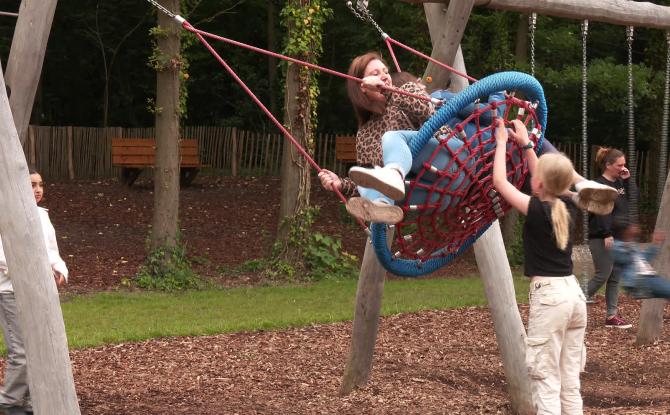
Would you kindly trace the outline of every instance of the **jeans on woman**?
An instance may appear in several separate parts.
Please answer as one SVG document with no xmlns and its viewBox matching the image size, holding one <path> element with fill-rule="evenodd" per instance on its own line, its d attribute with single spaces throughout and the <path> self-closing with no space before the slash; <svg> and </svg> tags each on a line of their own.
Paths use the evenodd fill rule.
<svg viewBox="0 0 670 415">
<path fill-rule="evenodd" d="M 607 306 L 607 316 L 617 315 L 619 287 L 619 283 L 620 277 L 613 271 L 613 261 L 611 252 L 605 247 L 604 239 L 599 238 L 589 239 L 589 246 L 594 264 L 595 270 L 594 276 L 589 280 L 587 288 L 587 296 L 591 297 L 606 283 L 605 297 Z"/>
</svg>

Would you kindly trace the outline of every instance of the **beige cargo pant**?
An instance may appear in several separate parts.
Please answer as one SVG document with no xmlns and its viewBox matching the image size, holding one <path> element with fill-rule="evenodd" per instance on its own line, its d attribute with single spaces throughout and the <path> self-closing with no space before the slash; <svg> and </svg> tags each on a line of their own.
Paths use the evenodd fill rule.
<svg viewBox="0 0 670 415">
<path fill-rule="evenodd" d="M 585 297 L 575 276 L 565 277 L 535 277 L 531 279 L 529 294 L 530 306 L 527 336 L 526 364 L 531 381 L 534 404 L 538 414 L 565 415 L 582 414 L 582 400 L 580 392 L 580 373 L 583 369 L 586 361 L 584 342 L 584 336 L 587 323 L 587 315 Z"/>
</svg>

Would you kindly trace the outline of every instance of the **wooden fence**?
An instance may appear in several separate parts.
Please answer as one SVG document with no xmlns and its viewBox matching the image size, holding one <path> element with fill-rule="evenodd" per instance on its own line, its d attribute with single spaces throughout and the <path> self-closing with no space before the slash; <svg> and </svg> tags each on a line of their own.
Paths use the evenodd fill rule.
<svg viewBox="0 0 670 415">
<path fill-rule="evenodd" d="M 30 126 L 24 150 L 28 161 L 37 167 L 47 179 L 101 179 L 115 177 L 119 174 L 118 168 L 112 167 L 111 154 L 111 138 L 154 138 L 154 128 L 131 128 L 111 127 L 105 128 Z M 197 139 L 199 146 L 201 163 L 211 168 L 233 175 L 275 175 L 279 173 L 285 139 L 282 135 L 247 131 L 229 127 L 191 126 L 183 128 L 182 137 Z M 316 138 L 315 160 L 319 166 L 343 174 L 348 166 L 335 159 L 335 134 L 319 134 Z M 637 152 L 637 165 L 641 196 L 653 195 L 657 181 L 657 161 L 647 152 Z M 582 173 L 581 143 L 556 143 L 556 147 L 570 157 L 578 172 Z M 590 150 L 589 171 L 593 172 L 593 158 L 596 151 Z"/>
<path fill-rule="evenodd" d="M 154 128 L 131 128 L 111 127 L 105 128 L 30 126 L 24 150 L 27 160 L 39 170 L 47 179 L 101 179 L 115 177 L 119 174 L 118 168 L 112 166 L 111 153 L 111 138 L 154 138 Z M 280 167 L 285 138 L 280 134 L 272 134 L 247 131 L 229 127 L 196 127 L 183 127 L 182 137 L 197 139 L 199 147 L 201 163 L 213 169 L 221 170 L 233 175 L 278 175 Z M 341 173 L 345 172 L 347 166 L 335 159 L 335 134 L 319 134 L 316 138 L 315 160 L 319 166 Z"/>
</svg>

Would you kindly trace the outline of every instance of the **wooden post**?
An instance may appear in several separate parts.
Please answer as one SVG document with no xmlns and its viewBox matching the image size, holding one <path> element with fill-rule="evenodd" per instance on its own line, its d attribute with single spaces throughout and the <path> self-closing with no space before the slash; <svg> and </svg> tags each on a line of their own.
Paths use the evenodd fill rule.
<svg viewBox="0 0 670 415">
<path fill-rule="evenodd" d="M 474 244 L 474 251 L 492 317 L 498 345 L 503 363 L 503 368 L 508 385 L 508 391 L 512 407 L 517 414 L 534 414 L 531 387 L 525 362 L 525 343 L 526 335 L 522 320 L 519 313 L 512 276 L 501 233 L 499 222 L 495 221 L 491 226 Z"/>
<path fill-rule="evenodd" d="M 648 299 L 642 301 L 640 316 L 640 322 L 636 339 L 636 344 L 640 345 L 653 343 L 662 335 L 663 315 L 666 303 L 666 299 Z M 662 231 L 667 233 L 670 228 L 670 174 L 666 179 L 665 185 L 657 218 L 655 228 L 656 231 Z M 669 241 L 665 240 L 654 263 L 655 268 L 659 274 L 666 277 L 670 275 L 670 256 Z"/>
<path fill-rule="evenodd" d="M 368 238 L 366 244 L 358 281 L 355 312 L 353 323 L 351 345 L 349 354 L 340 390 L 340 396 L 346 396 L 357 387 L 363 386 L 367 381 L 371 372 L 378 327 L 386 271 L 378 261 L 372 241 Z M 393 240 L 394 227 L 387 231 L 388 244 Z"/>
<path fill-rule="evenodd" d="M 451 1 L 446 10 L 446 16 L 443 12 L 444 5 L 425 5 L 426 16 L 429 21 L 429 28 L 433 47 L 431 57 L 452 67 L 458 54 L 462 61 L 462 53 L 460 47 L 460 43 L 470 14 L 474 4 L 474 0 L 464 0 L 462 1 Z M 464 80 L 464 86 L 468 85 L 467 80 L 461 76 L 453 74 L 433 62 L 429 62 L 423 77 L 429 91 L 446 88 L 450 79 L 459 78 L 456 91 L 464 88 L 461 84 Z"/>
<path fill-rule="evenodd" d="M 26 139 L 26 132 L 30 119 L 43 64 L 48 38 L 58 0 L 21 1 L 21 2 L 6 69 L 6 82 L 11 90 L 10 104 L 14 122 L 22 145 Z"/>
<path fill-rule="evenodd" d="M 49 264 L 40 220 L 29 180 L 29 175 L 25 157 L 12 117 L 5 89 L 4 80 L 0 73 L 0 164 L 4 173 L 0 175 L 0 224 L 0 232 L 16 298 L 18 313 L 18 322 L 23 332 L 28 368 L 28 380 L 34 409 L 36 414 L 80 414 L 69 357 L 66 334 L 56 286 Z"/>
<path fill-rule="evenodd" d="M 74 148 L 73 139 L 73 126 L 68 126 L 66 130 L 67 140 L 67 156 L 68 174 L 69 180 L 74 180 L 75 176 L 74 168 L 73 151 L 74 153 L 73 146 Z"/>
<path fill-rule="evenodd" d="M 237 128 L 233 126 L 231 134 L 232 147 L 231 152 L 231 164 L 232 176 L 236 178 L 238 169 L 237 162 L 237 146 L 238 148 L 237 139 Z"/>
</svg>

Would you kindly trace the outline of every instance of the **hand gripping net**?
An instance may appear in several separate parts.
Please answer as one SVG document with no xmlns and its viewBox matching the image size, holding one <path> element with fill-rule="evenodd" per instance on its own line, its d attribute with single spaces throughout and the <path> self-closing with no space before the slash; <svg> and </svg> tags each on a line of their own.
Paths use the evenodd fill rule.
<svg viewBox="0 0 670 415">
<path fill-rule="evenodd" d="M 546 124 L 547 110 L 542 87 L 536 79 L 529 75 L 517 72 L 501 72 L 482 79 L 453 97 L 426 122 L 409 145 L 414 160 L 411 173 L 407 177 L 408 182 L 405 200 L 399 203 L 405 214 L 403 221 L 396 225 L 396 236 L 389 249 L 386 242 L 386 225 L 372 224 L 372 240 L 379 260 L 386 269 L 394 274 L 411 277 L 427 274 L 447 264 L 466 249 L 499 217 L 511 207 L 493 190 L 492 175 L 493 158 L 495 153 L 494 118 L 499 115 L 507 123 L 514 118 L 522 119 L 529 131 L 537 153 L 541 150 L 543 128 Z M 528 168 L 520 147 L 510 139 L 507 148 L 507 179 L 518 188 L 522 187 L 528 174 Z M 499 91 L 520 91 L 528 101 L 525 101 Z M 446 133 L 436 134 L 445 125 L 449 127 Z M 482 97 L 488 101 L 479 103 Z"/>
</svg>

